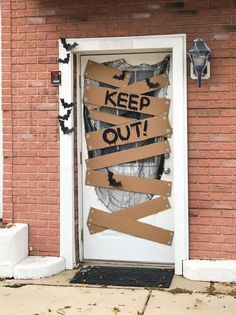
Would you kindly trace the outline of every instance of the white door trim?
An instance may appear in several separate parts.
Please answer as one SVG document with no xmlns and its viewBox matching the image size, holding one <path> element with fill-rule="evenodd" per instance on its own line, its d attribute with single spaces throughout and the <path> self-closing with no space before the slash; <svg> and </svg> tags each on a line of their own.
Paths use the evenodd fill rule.
<svg viewBox="0 0 236 315">
<path fill-rule="evenodd" d="M 175 155 L 174 162 L 174 169 L 175 175 L 178 179 L 178 185 L 172 188 L 175 190 L 173 203 L 176 209 L 175 222 L 175 274 L 182 274 L 182 261 L 188 259 L 188 246 L 189 242 L 188 231 L 188 191 L 187 158 L 187 110 L 186 87 L 186 34 L 176 34 L 178 35 L 156 36 L 121 37 L 101 38 L 88 38 L 66 39 L 70 43 L 76 42 L 79 44 L 73 51 L 73 53 L 82 55 L 89 54 L 133 53 L 144 52 L 151 52 L 167 50 L 172 51 L 173 65 L 173 128 L 175 131 L 173 134 L 173 142 Z M 75 267 L 75 246 L 74 223 L 74 146 L 74 139 L 73 134 L 67 135 L 60 134 L 60 204 L 60 255 L 66 259 L 66 267 L 69 269 Z M 59 89 L 59 97 L 65 99 L 68 103 L 73 101 L 73 65 L 71 57 L 69 63 L 65 64 L 60 63 L 60 69 L 62 72 L 62 83 Z M 59 40 L 59 57 L 64 59 L 67 53 Z M 73 118 L 66 124 L 71 128 Z"/>
</svg>

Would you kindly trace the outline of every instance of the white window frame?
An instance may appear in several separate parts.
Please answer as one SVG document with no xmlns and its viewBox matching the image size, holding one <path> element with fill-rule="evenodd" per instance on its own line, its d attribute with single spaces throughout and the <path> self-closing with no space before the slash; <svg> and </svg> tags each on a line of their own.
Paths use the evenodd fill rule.
<svg viewBox="0 0 236 315">
<path fill-rule="evenodd" d="M 138 53 L 168 51 L 172 51 L 173 65 L 173 96 L 172 100 L 173 112 L 173 151 L 175 152 L 174 165 L 174 169 L 175 175 L 178 179 L 178 185 L 175 185 L 175 191 L 173 203 L 175 210 L 175 274 L 182 274 L 182 269 L 183 261 L 189 258 L 188 204 L 188 185 L 187 162 L 187 109 L 186 86 L 186 34 L 173 34 L 175 35 L 124 37 L 96 38 L 85 38 L 67 39 L 68 43 L 78 42 L 78 46 L 73 50 L 73 54 L 85 55 L 94 54 Z M 74 210 L 74 134 L 64 135 L 60 131 L 60 255 L 66 259 L 66 265 L 67 269 L 72 269 L 76 265 L 75 252 L 75 233 Z M 59 97 L 64 98 L 67 103 L 73 102 L 73 63 L 71 57 L 68 64 L 60 63 L 60 69 L 62 73 L 62 83 L 59 89 Z M 59 57 L 64 59 L 67 53 L 59 40 Z M 73 118 L 67 123 L 68 127 L 72 127 Z"/>
</svg>

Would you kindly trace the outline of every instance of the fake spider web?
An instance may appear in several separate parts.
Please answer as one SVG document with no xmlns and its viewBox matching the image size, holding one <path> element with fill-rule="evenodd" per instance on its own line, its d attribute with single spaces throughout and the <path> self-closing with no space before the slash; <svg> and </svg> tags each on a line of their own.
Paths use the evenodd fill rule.
<svg viewBox="0 0 236 315">
<path fill-rule="evenodd" d="M 161 155 L 148 158 L 98 170 L 108 174 L 108 171 L 120 175 L 142 177 L 152 179 L 160 179 L 163 173 L 164 163 L 164 155 Z M 95 187 L 95 190 L 98 198 L 106 208 L 112 212 L 115 212 L 133 205 L 152 199 L 153 195 L 149 194 L 124 191 L 120 190 Z M 135 65 L 135 66 L 129 64 L 123 59 L 113 61 L 104 63 L 104 65 L 119 69 L 130 75 L 130 79 L 129 84 L 156 76 L 165 73 L 169 74 L 170 64 L 170 55 L 168 55 L 160 62 L 152 65 L 146 64 Z M 164 137 L 154 137 L 156 138 L 129 144 L 124 144 L 119 146 L 106 148 L 88 152 L 89 159 L 95 157 L 132 148 L 138 147 L 164 140 Z M 84 108 L 84 117 L 85 131 L 88 132 L 111 127 L 112 125 L 104 122 L 92 120 L 85 105 Z M 150 118 L 151 116 L 146 114 L 117 109 L 101 107 L 100 111 L 106 112 L 125 117 L 140 119 Z M 145 95 L 165 98 L 167 94 L 167 87 L 160 89 L 160 90 L 142 94 Z M 85 78 L 86 85 L 92 85 L 113 88 L 112 86 Z"/>
</svg>

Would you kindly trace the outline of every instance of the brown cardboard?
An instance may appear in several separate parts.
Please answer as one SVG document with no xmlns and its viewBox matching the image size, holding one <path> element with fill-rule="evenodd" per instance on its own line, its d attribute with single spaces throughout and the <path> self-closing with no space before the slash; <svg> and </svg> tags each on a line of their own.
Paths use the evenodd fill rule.
<svg viewBox="0 0 236 315">
<path fill-rule="evenodd" d="M 96 171 L 86 171 L 86 180 L 85 184 L 91 186 L 107 188 L 111 189 L 115 189 L 133 192 L 147 193 L 150 194 L 162 196 L 171 196 L 171 186 L 172 186 L 171 182 L 162 180 L 131 176 L 126 176 L 115 174 L 113 175 L 113 179 L 117 182 L 121 182 L 121 186 L 116 187 L 110 186 L 108 178 L 108 174 Z"/>
<path fill-rule="evenodd" d="M 103 168 L 121 164 L 143 159 L 159 155 L 170 152 L 170 149 L 168 141 L 162 141 L 160 142 L 159 142 L 147 145 L 141 147 L 133 148 L 126 150 L 120 151 L 113 153 L 92 158 L 86 160 L 87 168 L 89 170 L 94 170 L 101 169 Z"/>
<path fill-rule="evenodd" d="M 86 85 L 84 91 L 83 102 L 86 104 L 90 104 L 98 106 L 103 106 L 111 108 L 115 108 L 135 112 L 144 113 L 152 115 L 167 115 L 169 111 L 170 100 L 166 98 L 161 98 L 143 95 L 139 93 L 132 93 L 128 88 L 133 85 L 128 86 L 126 91 L 126 89 L 111 89 L 103 87 L 90 86 Z"/>
<path fill-rule="evenodd" d="M 94 120 L 100 121 L 113 125 L 127 124 L 136 121 L 135 119 L 123 117 L 123 116 L 116 115 L 105 112 L 93 110 L 90 110 L 90 117 Z"/>
<path fill-rule="evenodd" d="M 134 236 L 142 238 L 163 244 L 168 245 L 172 245 L 173 236 L 174 232 L 172 231 L 134 220 L 123 216 L 122 214 L 118 213 L 114 216 L 107 212 L 102 211 L 91 207 L 90 212 L 88 219 L 88 223 L 91 223 L 103 227 Z"/>
<path fill-rule="evenodd" d="M 115 126 L 108 128 L 90 132 L 85 134 L 87 145 L 88 150 L 94 150 L 103 148 L 131 143 L 140 141 L 145 140 L 159 136 L 165 136 L 171 134 L 172 132 L 168 118 L 165 116 L 161 117 L 157 117 L 140 120 L 134 122 L 134 123 L 121 125 Z M 132 125 L 136 123 L 136 127 Z M 122 139 L 121 139 L 120 135 L 122 135 Z"/>
<path fill-rule="evenodd" d="M 122 70 L 117 69 L 98 63 L 95 62 L 91 60 L 87 61 L 87 65 L 84 73 L 84 77 L 101 82 L 111 85 L 115 87 L 123 87 L 127 85 L 129 81 L 130 77 L 126 75 L 124 78 L 122 78 L 123 74 Z"/>
<path fill-rule="evenodd" d="M 121 70 L 106 66 L 100 63 L 97 63 L 89 59 L 84 73 L 84 77 L 101 82 L 109 84 L 115 87 L 123 87 L 128 86 L 124 89 L 132 93 L 144 93 L 149 92 L 160 89 L 170 84 L 167 74 L 163 74 L 144 80 L 128 85 L 129 80 L 129 76 L 126 76 L 122 81 L 121 77 L 123 73 Z M 114 78 L 114 76 L 120 77 L 120 80 Z"/>
<path fill-rule="evenodd" d="M 90 117 L 95 120 L 102 121 L 112 125 L 110 128 L 103 129 L 85 134 L 88 150 L 93 150 L 130 143 L 136 142 L 164 135 L 169 135 L 172 131 L 167 117 L 169 110 L 170 100 L 147 96 L 141 94 L 160 89 L 169 84 L 168 76 L 165 74 L 147 79 L 128 85 L 128 79 L 122 71 L 114 73 L 117 70 L 89 60 L 85 72 L 85 77 L 111 85 L 119 89 L 111 89 L 93 86 L 85 86 L 83 101 L 90 111 Z M 168 245 L 171 245 L 173 237 L 173 231 L 168 230 L 137 221 L 136 220 L 145 216 L 151 215 L 170 208 L 169 202 L 165 196 L 170 196 L 171 192 L 171 182 L 132 176 L 126 176 L 110 173 L 111 177 L 106 173 L 94 171 L 95 170 L 142 159 L 170 152 L 168 141 L 165 141 L 130 149 L 128 151 L 120 151 L 86 160 L 88 170 L 86 174 L 86 184 L 91 186 L 137 192 L 163 196 L 119 211 L 115 213 L 109 213 L 93 208 L 90 211 L 87 224 L 91 234 L 101 232 L 108 228 L 124 233 Z M 163 116 L 140 120 L 128 119 L 108 113 L 97 111 L 95 110 L 102 106 L 153 115 Z"/>
<path fill-rule="evenodd" d="M 131 219 L 137 220 L 144 217 L 159 213 L 159 212 L 164 211 L 171 208 L 168 199 L 165 197 L 158 197 L 160 198 L 155 198 L 144 202 L 140 204 L 134 205 L 127 208 L 121 210 L 115 213 L 111 213 L 109 214 L 115 217 L 116 217 L 117 213 L 122 215 L 123 217 L 127 217 Z M 106 230 L 106 228 L 98 226 L 88 222 L 88 227 L 91 235 Z"/>
<path fill-rule="evenodd" d="M 136 82 L 127 86 L 121 90 L 126 91 L 130 93 L 137 93 L 141 94 L 149 92 L 160 89 L 170 84 L 169 82 L 168 75 L 166 74 L 162 74 L 157 76 L 151 77 L 151 78 Z"/>
</svg>

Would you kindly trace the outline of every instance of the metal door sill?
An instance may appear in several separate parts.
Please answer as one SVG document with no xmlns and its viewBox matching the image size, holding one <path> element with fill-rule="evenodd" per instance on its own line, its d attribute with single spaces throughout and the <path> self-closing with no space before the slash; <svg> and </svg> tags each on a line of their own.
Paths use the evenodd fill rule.
<svg viewBox="0 0 236 315">
<path fill-rule="evenodd" d="M 138 262 L 134 262 L 114 261 L 110 261 L 94 260 L 90 260 L 86 259 L 80 262 L 79 262 L 78 266 L 83 266 L 87 265 L 94 266 L 100 266 L 127 267 L 131 267 L 148 268 L 167 269 L 174 269 L 175 267 L 173 263 L 150 263 Z"/>
</svg>

